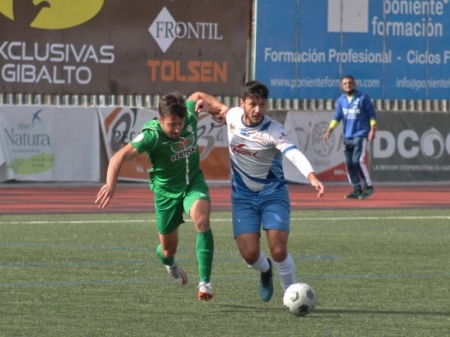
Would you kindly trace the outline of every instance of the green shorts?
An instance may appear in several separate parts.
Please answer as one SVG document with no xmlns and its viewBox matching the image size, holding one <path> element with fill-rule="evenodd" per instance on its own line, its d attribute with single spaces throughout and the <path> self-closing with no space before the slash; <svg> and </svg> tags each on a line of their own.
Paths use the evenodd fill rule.
<svg viewBox="0 0 450 337">
<path fill-rule="evenodd" d="M 170 198 L 155 194 L 155 212 L 158 232 L 161 234 L 170 234 L 180 225 L 184 223 L 183 216 L 183 212 L 189 213 L 190 210 L 195 201 L 200 200 L 206 200 L 210 201 L 209 189 L 202 175 L 201 178 L 191 183 L 189 188 L 181 198 Z"/>
</svg>

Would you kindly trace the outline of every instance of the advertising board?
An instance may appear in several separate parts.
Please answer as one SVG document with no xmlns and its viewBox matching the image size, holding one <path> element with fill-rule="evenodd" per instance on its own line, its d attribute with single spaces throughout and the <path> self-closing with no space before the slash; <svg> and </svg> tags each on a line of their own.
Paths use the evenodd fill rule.
<svg viewBox="0 0 450 337">
<path fill-rule="evenodd" d="M 447 100 L 450 86 L 450 4 L 448 0 L 324 0 L 306 1 L 284 0 L 257 0 L 256 15 L 256 38 L 254 52 L 255 65 L 254 70 L 256 78 L 264 82 L 269 86 L 272 98 L 289 99 L 335 99 L 339 93 L 339 81 L 342 76 L 349 74 L 356 78 L 358 88 L 366 92 L 374 99 L 402 99 L 421 100 L 428 99 Z"/>
<path fill-rule="evenodd" d="M 206 91 L 213 95 L 237 95 L 246 71 L 249 11 L 248 1 L 234 0 L 223 2 L 212 1 L 164 0 L 142 0 L 120 1 L 90 0 L 65 1 L 55 0 L 37 1 L 33 0 L 2 0 L 0 4 L 0 91 L 4 93 L 43 94 L 100 94 L 107 95 L 149 94 L 156 95 L 178 90 L 188 95 L 195 91 Z"/>
</svg>

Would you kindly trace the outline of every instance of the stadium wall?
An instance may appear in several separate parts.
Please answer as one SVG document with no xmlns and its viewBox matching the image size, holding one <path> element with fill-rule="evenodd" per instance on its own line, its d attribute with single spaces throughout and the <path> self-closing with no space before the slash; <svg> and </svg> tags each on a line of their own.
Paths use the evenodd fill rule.
<svg viewBox="0 0 450 337">
<path fill-rule="evenodd" d="M 130 2 L 95 0 L 39 2 L 23 1 L 19 7 L 11 0 L 0 2 L 0 38 L 2 42 L 0 52 L 0 105 L 111 106 L 134 106 L 140 108 L 156 109 L 160 95 L 179 89 L 186 94 L 199 90 L 206 91 L 219 97 L 230 105 L 238 100 L 240 84 L 248 79 L 258 79 L 266 82 L 271 91 L 270 110 L 332 111 L 339 90 L 338 81 L 343 74 L 350 73 L 356 77 L 359 87 L 373 98 L 377 111 L 422 111 L 449 112 L 450 108 L 447 92 L 450 85 L 450 53 L 447 49 L 449 17 L 447 5 L 444 1 L 319 0 L 315 1 L 277 0 L 232 0 L 225 2 L 210 1 L 194 2 L 190 1 L 136 0 Z"/>
<path fill-rule="evenodd" d="M 155 110 L 129 107 L 85 107 L 21 106 L 2 106 L 0 110 L 0 182 L 13 181 L 99 182 L 104 180 L 107 164 L 112 155 L 137 135 L 145 121 L 152 119 L 158 114 Z M 427 182 L 450 181 L 450 119 L 447 113 L 415 113 L 382 112 L 378 114 L 379 128 L 375 141 L 370 144 L 368 165 L 374 181 L 413 182 Z M 342 132 L 338 128 L 326 145 L 321 139 L 332 116 L 331 111 L 282 111 L 277 110 L 267 112 L 273 118 L 283 124 L 294 142 L 310 160 L 322 181 L 346 181 L 344 158 L 342 152 Z M 198 142 L 201 155 L 201 166 L 208 181 L 228 181 L 230 174 L 226 127 L 217 128 L 208 114 L 202 114 L 199 119 Z M 120 173 L 120 179 L 126 181 L 147 181 L 151 164 L 146 156 L 142 155 L 135 161 L 124 164 Z M 302 184 L 306 182 L 289 161 L 284 161 L 286 180 Z"/>
</svg>

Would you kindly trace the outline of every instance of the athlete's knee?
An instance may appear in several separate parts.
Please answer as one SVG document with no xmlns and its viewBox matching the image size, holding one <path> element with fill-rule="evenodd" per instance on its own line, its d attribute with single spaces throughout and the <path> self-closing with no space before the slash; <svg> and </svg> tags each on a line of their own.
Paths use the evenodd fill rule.
<svg viewBox="0 0 450 337">
<path fill-rule="evenodd" d="M 162 255 L 166 258 L 169 258 L 175 255 L 177 250 L 177 246 L 175 245 L 167 245 L 169 246 L 161 247 L 161 251 Z"/>
<path fill-rule="evenodd" d="M 281 262 L 285 260 L 287 256 L 287 250 L 285 246 L 283 245 L 277 245 L 271 249 L 271 253 L 272 259 L 276 262 Z"/>
<path fill-rule="evenodd" d="M 256 263 L 260 257 L 261 252 L 260 249 L 259 242 L 248 240 L 247 241 L 237 242 L 238 248 L 242 258 L 243 258 L 246 263 L 250 265 Z"/>
<path fill-rule="evenodd" d="M 241 255 L 244 260 L 247 264 L 251 265 L 257 262 L 259 258 L 259 251 L 241 251 Z"/>
<path fill-rule="evenodd" d="M 206 232 L 210 230 L 210 220 L 209 213 L 201 213 L 194 217 L 193 220 L 194 224 L 198 232 Z"/>
<path fill-rule="evenodd" d="M 198 232 L 206 232 L 210 230 L 210 225 L 209 221 L 207 222 L 202 222 L 198 224 L 196 224 L 196 228 Z"/>
</svg>

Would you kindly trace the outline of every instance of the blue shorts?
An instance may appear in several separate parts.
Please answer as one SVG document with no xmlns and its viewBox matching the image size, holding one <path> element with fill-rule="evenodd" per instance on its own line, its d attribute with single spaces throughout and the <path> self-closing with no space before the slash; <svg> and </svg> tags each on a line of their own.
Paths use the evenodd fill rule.
<svg viewBox="0 0 450 337">
<path fill-rule="evenodd" d="M 234 237 L 246 233 L 260 233 L 261 227 L 265 230 L 274 229 L 290 233 L 290 204 L 289 195 L 286 185 L 267 195 L 261 195 L 257 193 L 250 197 L 239 192 L 233 191 L 231 195 L 232 207 L 232 215 L 233 233 Z"/>
</svg>

